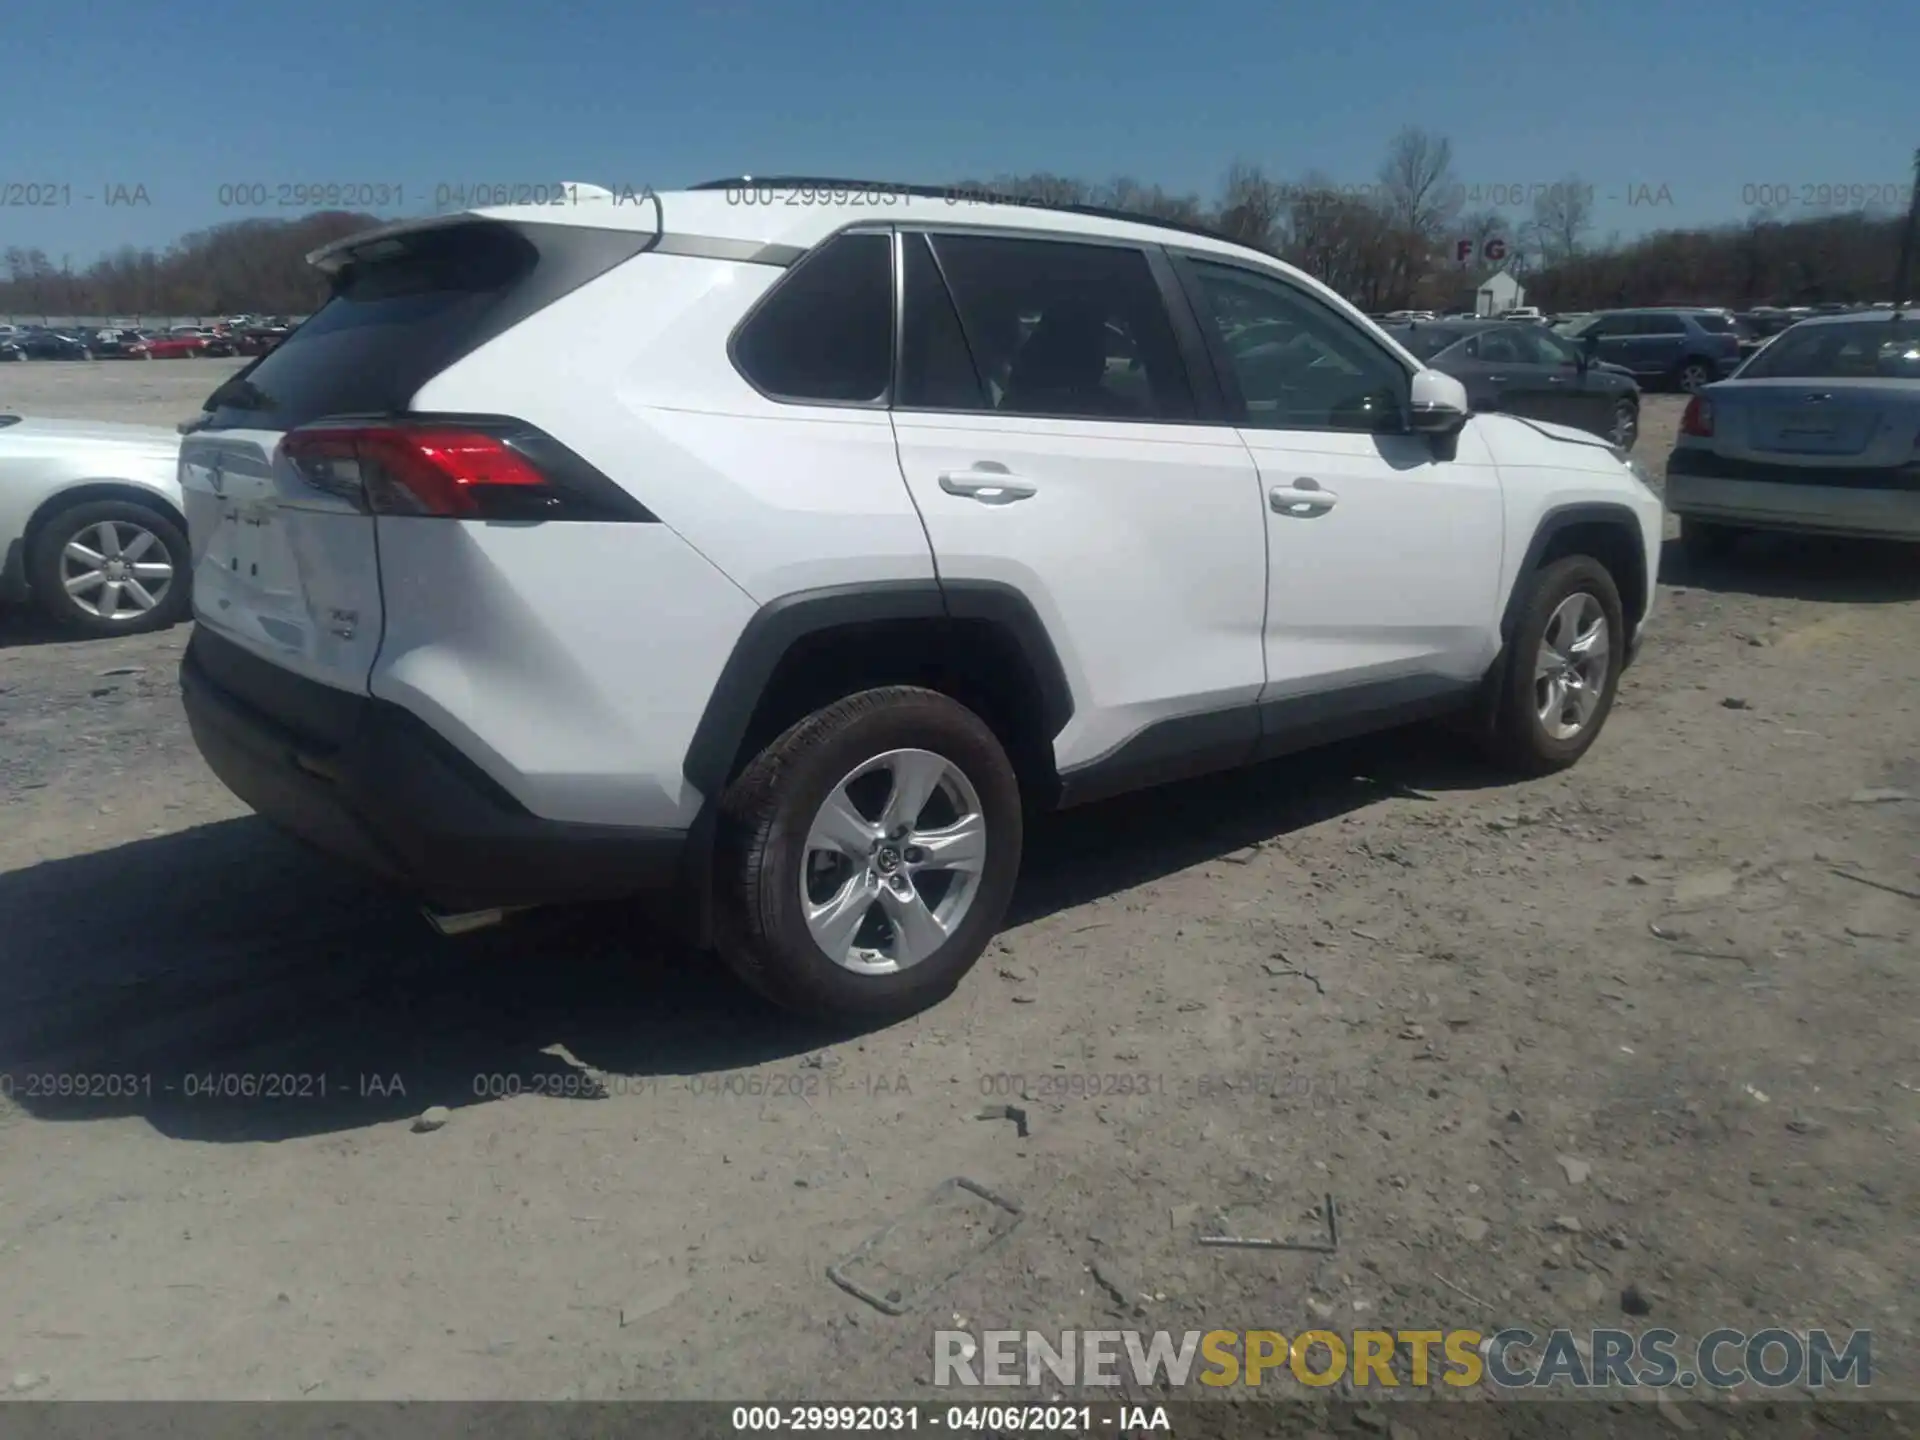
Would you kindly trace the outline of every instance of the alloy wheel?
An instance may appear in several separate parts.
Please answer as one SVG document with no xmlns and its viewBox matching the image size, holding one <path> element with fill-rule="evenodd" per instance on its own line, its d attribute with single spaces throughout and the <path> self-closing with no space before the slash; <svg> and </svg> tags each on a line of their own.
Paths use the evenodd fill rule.
<svg viewBox="0 0 1920 1440">
<path fill-rule="evenodd" d="M 834 963 L 864 976 L 906 970 L 933 955 L 960 926 L 978 893 L 987 853 L 987 820 L 975 787 L 955 764 L 930 750 L 902 749 L 881 754 L 853 770 L 834 787 L 814 817 L 805 840 L 800 877 L 802 910 L 813 940 Z"/>
<path fill-rule="evenodd" d="M 1591 720 L 1605 690 L 1610 666 L 1610 634 L 1603 607 L 1594 595 L 1581 590 L 1565 598 L 1550 615 L 1537 653 L 1534 674 L 1534 697 L 1537 716 L 1548 737 L 1557 741 L 1569 740 L 1580 734 Z"/>
<path fill-rule="evenodd" d="M 154 609 L 162 601 L 174 579 L 173 559 L 157 534 L 129 520 L 105 520 L 90 526 L 72 537 L 61 551 L 61 580 L 68 597 L 83 612 L 109 622 L 132 620 Z"/>
<path fill-rule="evenodd" d="M 1631 449 L 1637 438 L 1638 410 L 1631 402 L 1621 401 L 1616 405 L 1610 435 L 1610 439 L 1614 446 L 1624 452 Z"/>
</svg>

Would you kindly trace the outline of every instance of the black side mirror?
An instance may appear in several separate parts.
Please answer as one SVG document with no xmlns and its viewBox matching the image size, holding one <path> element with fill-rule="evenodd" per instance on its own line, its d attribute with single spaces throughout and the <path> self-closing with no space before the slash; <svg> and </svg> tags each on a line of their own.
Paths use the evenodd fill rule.
<svg viewBox="0 0 1920 1440">
<path fill-rule="evenodd" d="M 1601 335 L 1595 330 L 1589 330 L 1582 335 L 1580 343 L 1583 356 L 1590 360 L 1598 354 Z"/>
</svg>

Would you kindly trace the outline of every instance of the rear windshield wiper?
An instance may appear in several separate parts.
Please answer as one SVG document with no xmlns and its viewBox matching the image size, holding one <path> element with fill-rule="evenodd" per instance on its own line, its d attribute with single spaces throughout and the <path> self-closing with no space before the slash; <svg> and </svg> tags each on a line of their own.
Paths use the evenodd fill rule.
<svg viewBox="0 0 1920 1440">
<path fill-rule="evenodd" d="M 209 411 L 226 408 L 241 410 L 271 410 L 277 408 L 277 402 L 248 379 L 236 377 L 217 388 L 208 398 L 203 407 Z"/>
</svg>

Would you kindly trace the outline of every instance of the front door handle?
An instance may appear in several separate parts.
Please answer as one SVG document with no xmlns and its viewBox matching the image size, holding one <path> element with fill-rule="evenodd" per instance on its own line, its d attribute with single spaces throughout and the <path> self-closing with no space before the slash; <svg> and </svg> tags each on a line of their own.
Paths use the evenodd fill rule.
<svg viewBox="0 0 1920 1440">
<path fill-rule="evenodd" d="M 1508 377 L 1496 374 L 1497 375 L 1489 375 L 1485 377 L 1488 382 L 1498 384 L 1506 383 Z"/>
<path fill-rule="evenodd" d="M 1310 479 L 1301 478 L 1291 486 L 1276 486 L 1269 491 L 1270 508 L 1278 515 L 1289 518 L 1316 518 L 1330 511 L 1339 498 Z"/>
<path fill-rule="evenodd" d="M 981 465 L 965 471 L 941 473 L 938 478 L 939 487 L 946 493 L 995 505 L 1010 503 L 1037 495 L 1037 486 L 1010 473 L 1002 467 Z"/>
</svg>

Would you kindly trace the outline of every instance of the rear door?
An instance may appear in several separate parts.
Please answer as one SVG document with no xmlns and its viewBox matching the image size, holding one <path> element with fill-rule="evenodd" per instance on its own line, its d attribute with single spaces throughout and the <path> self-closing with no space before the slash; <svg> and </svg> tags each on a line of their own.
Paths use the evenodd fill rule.
<svg viewBox="0 0 1920 1440">
<path fill-rule="evenodd" d="M 1588 336 L 1597 337 L 1598 343 L 1595 358 L 1634 370 L 1637 375 L 1643 373 L 1636 348 L 1637 316 L 1623 313 L 1602 315 L 1581 332 L 1582 341 Z"/>
<path fill-rule="evenodd" d="M 1218 713 L 1219 723 L 1198 725 L 1154 773 L 1161 780 L 1247 759 L 1258 736 L 1253 705 L 1263 686 L 1262 633 L 1267 581 L 1261 493 L 1254 463 L 1230 424 L 1203 417 L 1167 297 L 1180 300 L 1162 254 L 1138 245 L 1009 235 L 902 232 L 905 317 L 901 371 L 893 416 L 903 474 L 923 519 L 942 583 L 981 581 L 1013 586 L 1032 602 L 1054 639 L 1075 694 L 1076 714 L 1054 744 L 1061 769 L 1107 758 L 1157 724 Z"/>
<path fill-rule="evenodd" d="M 1637 318 L 1634 344 L 1635 368 L 1641 373 L 1651 376 L 1666 376 L 1678 369 L 1692 346 L 1691 332 L 1683 318 L 1677 314 L 1648 312 Z"/>
<path fill-rule="evenodd" d="M 1515 339 L 1529 360 L 1529 372 L 1537 391 L 1540 417 L 1597 434 L 1607 434 L 1611 424 L 1615 392 L 1602 382 L 1600 370 L 1582 366 L 1574 349 L 1542 324 L 1516 325 Z"/>
<path fill-rule="evenodd" d="M 207 400 L 203 420 L 181 445 L 180 478 L 192 549 L 196 620 L 273 663 L 316 681 L 364 694 L 382 640 L 383 614 L 375 520 L 355 487 L 316 489 L 286 459 L 279 444 L 288 431 L 326 419 L 401 416 L 427 380 L 522 318 L 633 254 L 650 236 L 555 225 L 519 225 L 467 216 L 376 234 L 339 257 L 329 301 L 283 343 L 221 385 Z"/>
</svg>

